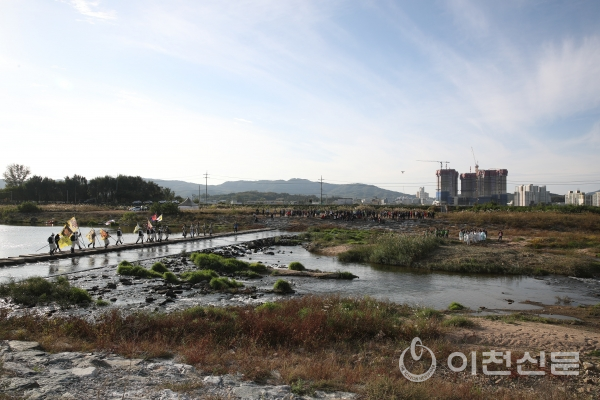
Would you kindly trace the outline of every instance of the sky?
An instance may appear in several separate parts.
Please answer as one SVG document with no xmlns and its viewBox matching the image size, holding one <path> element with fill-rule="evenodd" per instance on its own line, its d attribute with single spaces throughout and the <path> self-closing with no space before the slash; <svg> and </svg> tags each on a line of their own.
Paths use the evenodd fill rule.
<svg viewBox="0 0 600 400">
<path fill-rule="evenodd" d="M 545 184 L 552 193 L 600 190 L 600 1 L 382 1 L 240 0 L 235 1 L 75 0 L 0 0 L 0 168 L 13 163 L 29 166 L 33 174 L 59 179 L 76 174 L 91 177 L 120 174 L 203 183 L 217 184 L 230 180 L 245 180 L 301 178 L 332 183 L 365 183 L 413 194 L 422 186 L 433 196 L 439 163 L 418 160 L 445 161 L 460 173 L 472 170 L 477 159 L 480 169 L 507 168 L 509 193 L 519 184 Z"/>
</svg>

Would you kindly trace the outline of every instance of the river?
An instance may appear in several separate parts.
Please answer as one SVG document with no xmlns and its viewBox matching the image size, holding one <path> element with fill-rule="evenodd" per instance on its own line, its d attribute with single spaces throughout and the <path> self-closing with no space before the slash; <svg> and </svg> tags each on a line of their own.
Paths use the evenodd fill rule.
<svg viewBox="0 0 600 400">
<path fill-rule="evenodd" d="M 360 277 L 352 281 L 340 280 L 321 280 L 310 278 L 291 277 L 299 293 L 314 294 L 367 295 L 381 299 L 388 299 L 395 302 L 429 306 L 437 308 L 446 308 L 450 302 L 457 301 L 472 309 L 483 307 L 490 309 L 536 309 L 535 305 L 522 303 L 527 301 L 551 304 L 556 303 L 558 297 L 572 299 L 572 305 L 599 303 L 600 281 L 592 279 L 578 279 L 560 276 L 549 276 L 541 278 L 522 276 L 499 276 L 417 271 L 413 269 L 353 263 L 341 263 L 335 257 L 319 256 L 310 253 L 299 246 L 289 247 L 274 247 L 274 255 L 257 253 L 246 256 L 244 260 L 252 262 L 259 261 L 272 265 L 286 265 L 293 261 L 299 261 L 310 269 L 319 269 L 323 271 L 348 271 Z M 133 261 L 154 258 L 233 244 L 278 235 L 286 232 L 269 231 L 180 243 L 92 255 L 85 257 L 64 259 L 0 268 L 0 282 L 4 282 L 11 278 L 20 279 L 32 276 L 48 276 L 116 265 L 123 259 Z M 5 257 L 31 253 L 44 244 L 47 236 L 58 231 L 58 227 L 41 227 L 0 225 L 0 256 Z M 136 236 L 130 233 L 125 233 L 124 239 L 126 243 L 135 242 Z M 82 227 L 82 232 L 86 233 L 90 228 Z"/>
</svg>

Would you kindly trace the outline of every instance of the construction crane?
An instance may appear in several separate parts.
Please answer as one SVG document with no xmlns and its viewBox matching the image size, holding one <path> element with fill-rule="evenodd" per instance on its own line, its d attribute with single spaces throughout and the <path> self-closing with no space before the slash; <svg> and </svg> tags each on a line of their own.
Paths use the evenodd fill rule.
<svg viewBox="0 0 600 400">
<path fill-rule="evenodd" d="M 475 164 L 475 173 L 478 173 L 479 168 L 478 161 L 476 159 L 474 152 L 473 147 L 471 147 L 474 160 Z"/>
<path fill-rule="evenodd" d="M 439 162 L 440 164 L 440 170 L 444 169 L 443 168 L 443 163 L 446 163 L 446 170 L 447 168 L 447 163 L 448 165 L 449 161 L 442 161 L 424 160 L 418 160 L 416 161 L 425 162 Z M 438 177 L 437 182 L 437 192 L 436 196 L 441 196 L 440 180 Z"/>
<path fill-rule="evenodd" d="M 440 161 L 424 160 L 418 160 L 416 161 L 425 162 L 437 162 L 435 163 L 439 162 L 440 164 L 440 169 L 443 169 L 443 163 L 445 163 L 446 165 L 446 170 L 447 168 L 447 164 L 450 163 L 449 161 Z"/>
</svg>

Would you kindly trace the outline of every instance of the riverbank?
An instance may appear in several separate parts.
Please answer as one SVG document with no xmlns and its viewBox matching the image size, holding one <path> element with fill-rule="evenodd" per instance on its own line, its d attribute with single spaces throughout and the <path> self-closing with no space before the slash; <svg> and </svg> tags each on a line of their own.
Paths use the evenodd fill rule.
<svg viewBox="0 0 600 400">
<path fill-rule="evenodd" d="M 484 399 L 491 398 L 518 399 L 593 399 L 599 396 L 598 314 L 595 307 L 579 308 L 580 321 L 575 325 L 559 320 L 547 319 L 542 323 L 528 322 L 526 317 L 503 321 L 388 303 L 365 298 L 307 297 L 236 307 L 194 307 L 168 313 L 127 312 L 111 311 L 92 318 L 29 313 L 16 317 L 0 317 L 0 368 L 0 383 L 5 389 L 0 398 L 80 398 L 91 395 L 103 398 L 142 397 L 152 399 L 182 399 L 205 398 L 220 399 L 261 398 L 269 399 L 354 398 L 379 400 L 391 398 Z M 528 351 L 534 358 L 541 351 L 546 351 L 547 363 L 551 351 L 579 351 L 578 376 L 553 377 L 547 367 L 545 376 L 521 376 L 516 369 L 515 360 Z M 452 352 L 480 353 L 491 349 L 512 352 L 511 376 L 489 376 L 484 374 L 478 361 L 477 373 L 451 371 L 444 362 Z M 417 335 L 439 360 L 434 375 L 425 383 L 412 383 L 402 376 L 398 367 L 398 358 Z M 422 361 L 406 363 L 413 373 L 424 372 L 432 362 L 425 356 Z"/>
</svg>

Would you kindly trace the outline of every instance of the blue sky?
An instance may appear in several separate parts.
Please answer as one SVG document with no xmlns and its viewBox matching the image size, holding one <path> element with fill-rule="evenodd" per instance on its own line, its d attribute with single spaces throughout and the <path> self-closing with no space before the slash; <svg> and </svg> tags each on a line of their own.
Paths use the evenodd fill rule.
<svg viewBox="0 0 600 400">
<path fill-rule="evenodd" d="M 434 194 L 436 163 L 422 163 L 415 160 L 444 160 L 461 173 L 473 166 L 472 146 L 481 168 L 508 168 L 510 192 L 520 183 L 546 184 L 552 192 L 600 190 L 600 4 L 596 1 L 427 1 L 187 1 L 25 0 L 0 2 L 0 130 L 2 137 L 0 168 L 13 162 L 28 165 L 33 173 L 58 178 L 78 173 L 88 177 L 124 174 L 204 183 L 202 176 L 207 170 L 212 184 L 238 179 L 324 178 L 329 183 L 361 182 L 412 193 L 421 185 Z"/>
</svg>

